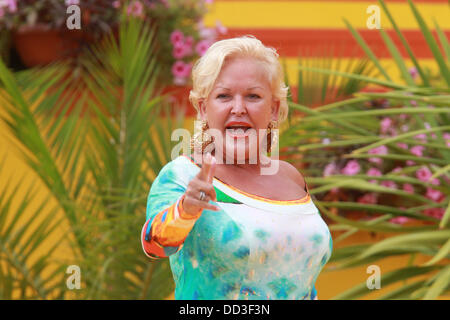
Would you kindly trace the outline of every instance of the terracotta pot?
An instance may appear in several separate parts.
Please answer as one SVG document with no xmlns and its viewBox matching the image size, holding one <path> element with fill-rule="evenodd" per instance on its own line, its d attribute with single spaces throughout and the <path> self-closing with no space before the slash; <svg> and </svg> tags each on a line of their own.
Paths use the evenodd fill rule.
<svg viewBox="0 0 450 320">
<path fill-rule="evenodd" d="M 31 67 L 48 64 L 58 60 L 76 56 L 80 48 L 82 43 L 86 41 L 86 38 L 82 30 L 72 30 L 64 29 L 58 30 L 43 28 L 45 27 L 36 26 L 31 28 L 21 29 L 15 32 L 13 36 L 14 44 L 22 61 L 27 67 Z"/>
</svg>

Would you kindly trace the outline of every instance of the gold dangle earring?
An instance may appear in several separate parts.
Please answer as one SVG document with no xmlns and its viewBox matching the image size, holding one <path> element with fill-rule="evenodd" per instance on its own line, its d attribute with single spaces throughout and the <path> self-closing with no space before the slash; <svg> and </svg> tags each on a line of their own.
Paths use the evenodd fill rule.
<svg viewBox="0 0 450 320">
<path fill-rule="evenodd" d="M 277 130 L 274 129 L 278 129 L 278 125 L 277 121 L 273 120 L 272 119 L 269 123 L 267 130 L 267 152 L 271 153 L 272 147 L 274 144 L 275 146 L 278 141 L 278 137 Z"/>
<path fill-rule="evenodd" d="M 198 120 L 194 122 L 196 126 L 193 138 L 191 138 L 191 149 L 192 151 L 199 150 L 203 153 L 206 147 L 213 142 L 213 138 L 209 133 L 208 135 L 207 130 L 210 128 L 205 120 Z"/>
</svg>

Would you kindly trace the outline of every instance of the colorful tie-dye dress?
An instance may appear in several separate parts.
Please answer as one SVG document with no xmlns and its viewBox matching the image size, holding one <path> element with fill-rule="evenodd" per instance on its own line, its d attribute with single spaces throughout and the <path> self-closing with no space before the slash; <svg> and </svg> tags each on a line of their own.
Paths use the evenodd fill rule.
<svg viewBox="0 0 450 320">
<path fill-rule="evenodd" d="M 194 217 L 190 216 L 183 212 L 180 202 L 189 183 L 198 173 L 200 169 L 188 156 L 180 156 L 165 165 L 152 185 L 148 198 L 146 220 L 141 233 L 142 246 L 146 255 L 152 259 L 169 258 L 175 284 L 175 299 L 218 299 L 222 300 L 241 299 L 318 299 L 314 284 L 321 270 L 331 256 L 332 248 L 332 239 L 328 228 L 314 204 L 306 186 L 307 195 L 301 199 L 285 201 L 273 200 L 246 193 L 214 178 L 213 183 L 218 200 L 212 203 L 220 207 L 220 211 L 204 210 Z"/>
</svg>

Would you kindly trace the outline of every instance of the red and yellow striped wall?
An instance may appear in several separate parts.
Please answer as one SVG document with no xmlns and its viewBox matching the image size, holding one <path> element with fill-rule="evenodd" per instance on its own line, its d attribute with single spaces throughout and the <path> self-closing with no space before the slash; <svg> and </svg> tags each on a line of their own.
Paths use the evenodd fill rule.
<svg viewBox="0 0 450 320">
<path fill-rule="evenodd" d="M 365 12 L 370 5 L 377 5 L 378 1 L 354 0 L 286 0 L 282 1 L 272 0 L 217 0 L 210 6 L 210 10 L 205 19 L 205 25 L 213 27 L 218 19 L 228 30 L 227 37 L 251 34 L 255 36 L 265 44 L 276 48 L 281 57 L 286 59 L 288 77 L 292 86 L 296 86 L 297 76 L 295 67 L 297 63 L 297 58 L 300 53 L 312 57 L 321 52 L 318 48 L 335 47 L 335 58 L 341 57 L 341 68 L 345 68 L 347 62 L 353 57 L 362 57 L 364 54 L 344 24 L 343 17 L 361 33 L 362 37 L 366 40 L 387 70 L 394 81 L 401 81 L 400 75 L 396 68 L 381 38 L 378 30 L 369 30 L 365 24 L 370 15 Z M 437 72 L 437 67 L 434 63 L 432 54 L 428 47 L 406 0 L 384 0 L 397 24 L 404 34 L 416 56 L 424 67 Z M 435 20 L 450 39 L 450 8 L 448 0 L 413 0 L 430 28 L 434 29 Z M 391 35 L 394 43 L 401 44 L 388 19 L 380 7 L 381 27 Z M 400 46 L 407 65 L 412 66 L 406 51 Z"/>
</svg>

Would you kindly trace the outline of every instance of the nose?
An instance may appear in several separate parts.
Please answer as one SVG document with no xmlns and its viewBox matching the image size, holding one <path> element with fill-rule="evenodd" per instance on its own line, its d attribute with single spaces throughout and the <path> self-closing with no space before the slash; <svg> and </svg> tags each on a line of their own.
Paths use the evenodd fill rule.
<svg viewBox="0 0 450 320">
<path fill-rule="evenodd" d="M 237 97 L 234 100 L 233 107 L 232 105 L 231 113 L 235 115 L 239 115 L 246 114 L 247 112 L 243 99 L 239 96 L 235 96 Z"/>
</svg>

